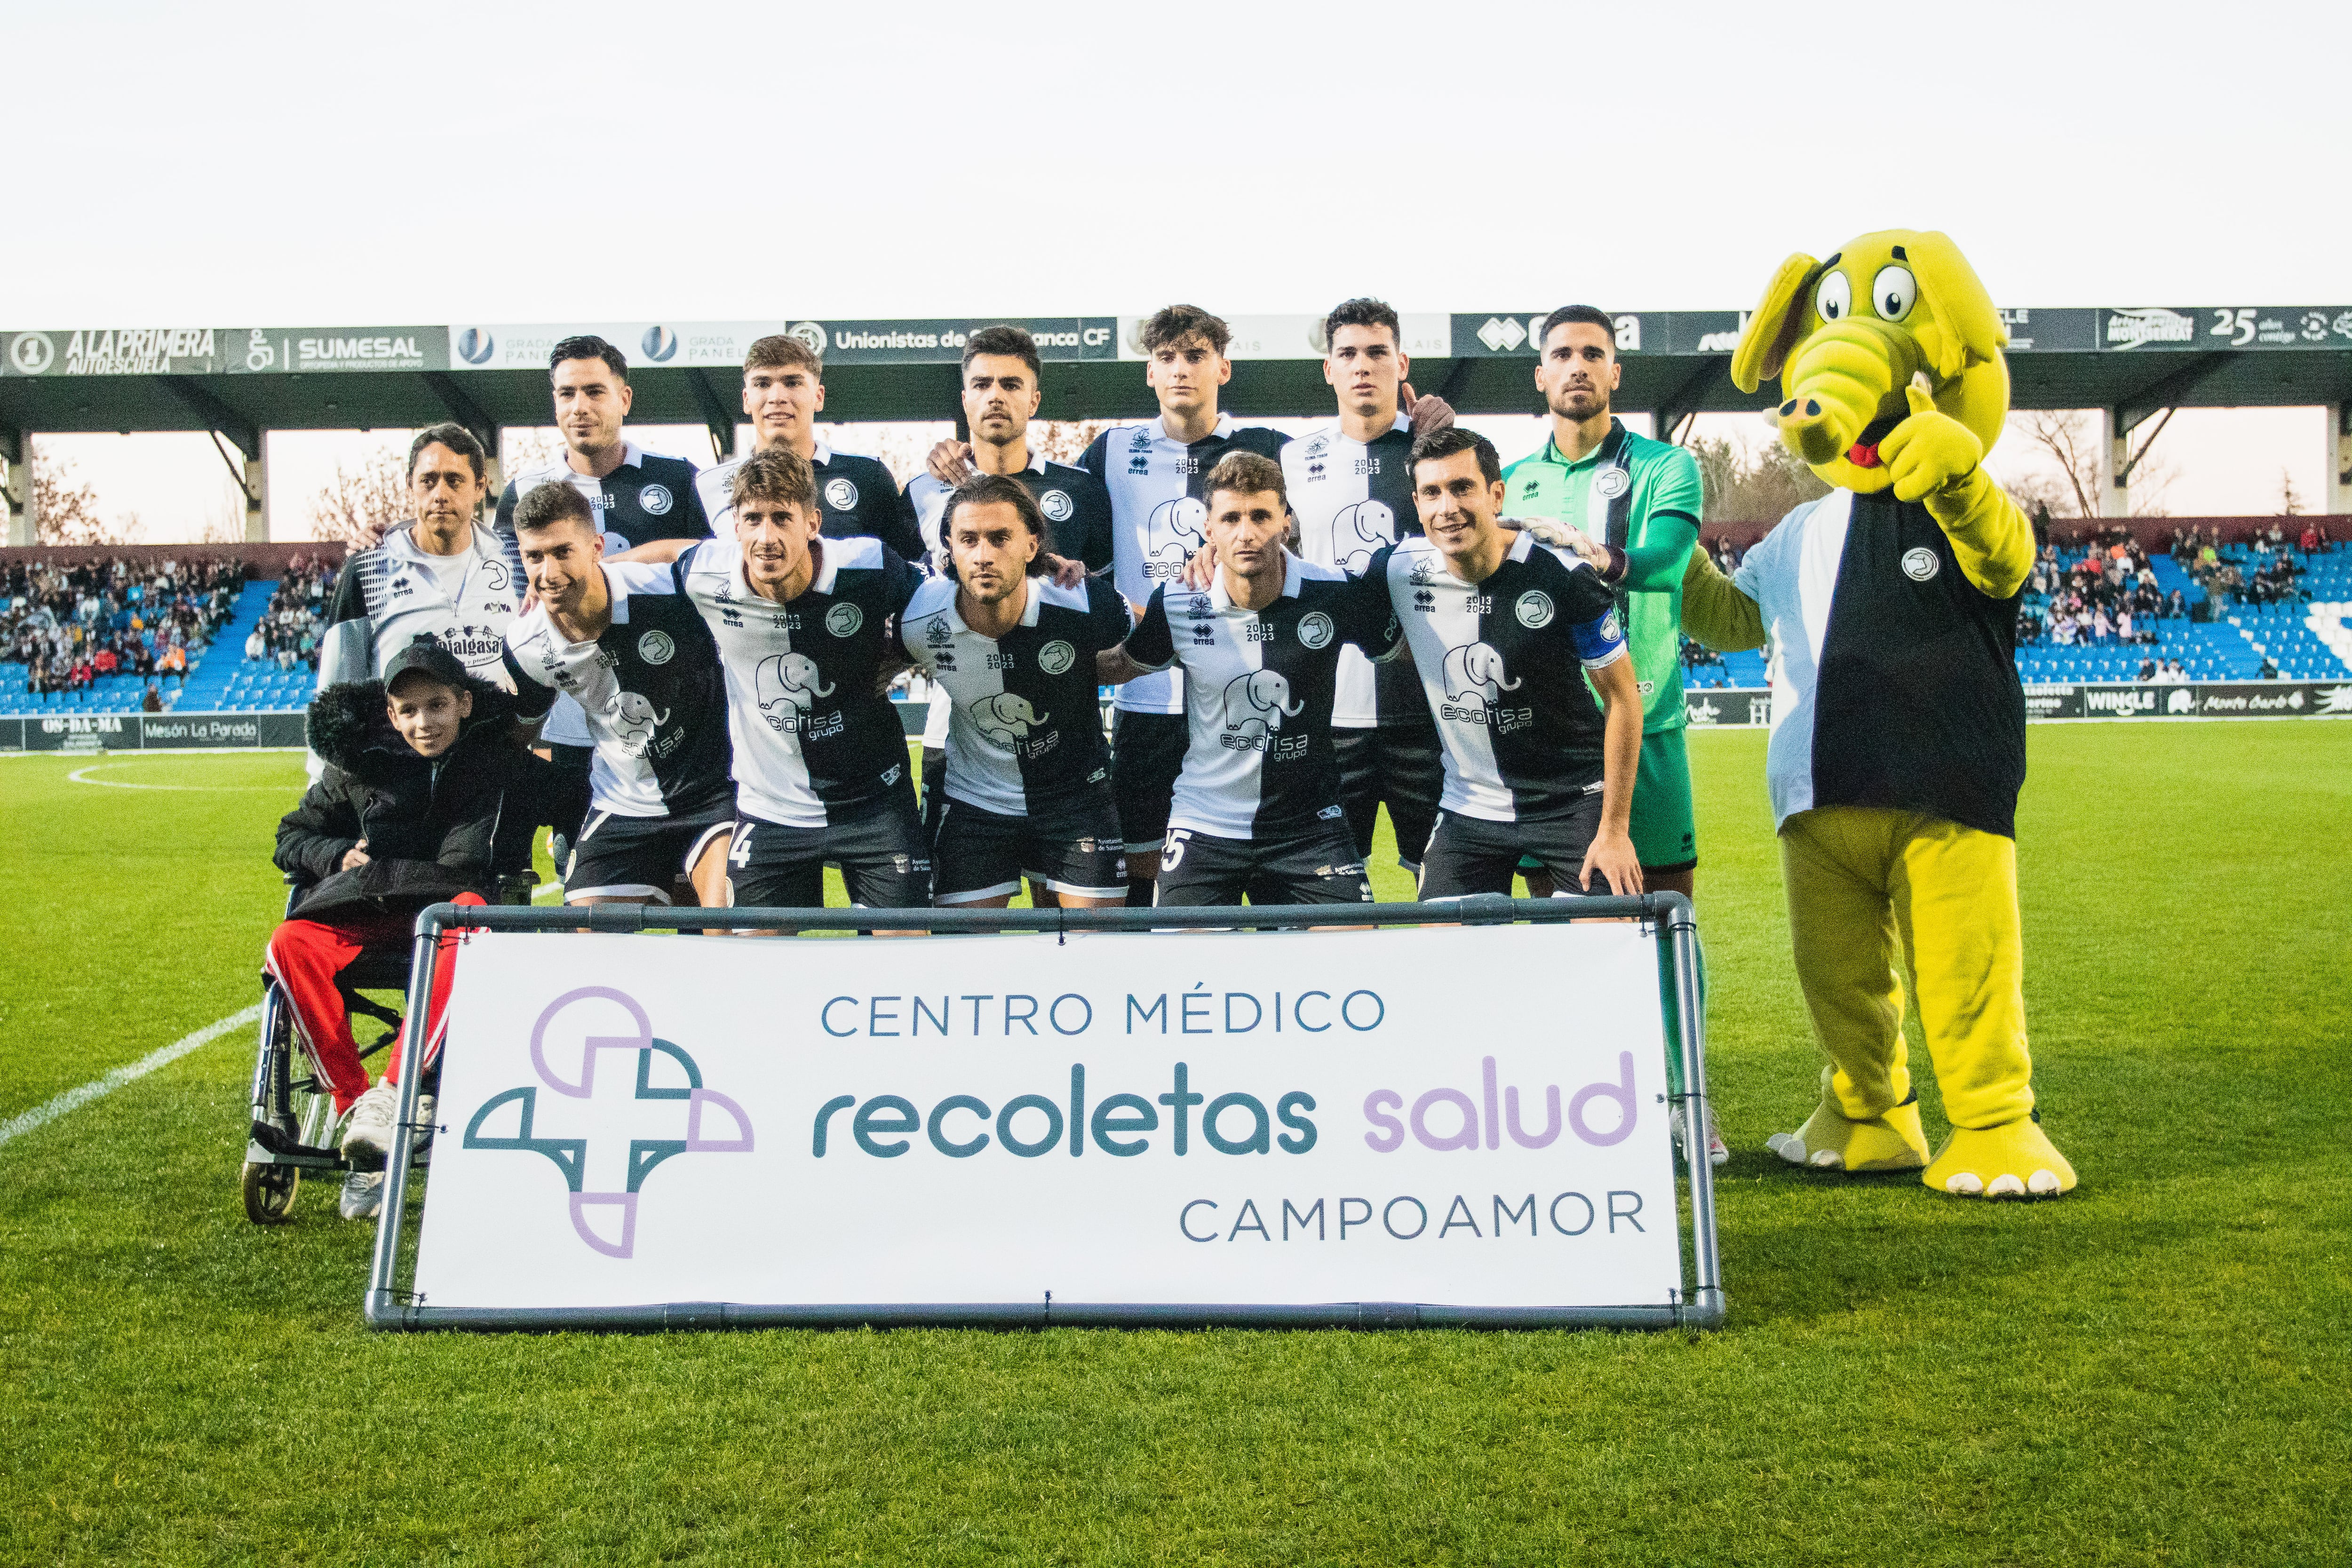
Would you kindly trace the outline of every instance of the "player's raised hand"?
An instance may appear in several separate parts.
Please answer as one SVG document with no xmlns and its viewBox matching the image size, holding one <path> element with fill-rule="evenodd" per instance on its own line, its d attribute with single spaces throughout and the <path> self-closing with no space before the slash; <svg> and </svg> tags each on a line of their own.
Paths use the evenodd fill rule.
<svg viewBox="0 0 2352 1568">
<path fill-rule="evenodd" d="M 975 475 L 977 471 L 971 460 L 971 447 L 967 443 L 943 439 L 931 448 L 926 459 L 926 470 L 939 481 L 950 487 L 959 486 Z"/>
<path fill-rule="evenodd" d="M 1450 404 L 1434 395 L 1417 397 L 1410 382 L 1402 382 L 1400 385 L 1400 404 L 1409 421 L 1412 433 L 1416 438 L 1433 431 L 1449 428 L 1455 423 L 1455 412 Z"/>
<path fill-rule="evenodd" d="M 1195 592 L 1205 591 L 1214 578 L 1217 565 L 1217 553 L 1213 542 L 1204 541 L 1201 547 L 1187 560 L 1181 580 L 1184 586 Z"/>
</svg>

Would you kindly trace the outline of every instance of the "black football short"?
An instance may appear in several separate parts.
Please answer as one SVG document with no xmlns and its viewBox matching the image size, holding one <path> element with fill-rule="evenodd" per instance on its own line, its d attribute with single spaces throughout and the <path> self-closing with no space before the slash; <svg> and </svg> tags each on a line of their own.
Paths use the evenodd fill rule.
<svg viewBox="0 0 2352 1568">
<path fill-rule="evenodd" d="M 934 900 L 941 906 L 968 903 L 1018 892 L 1022 876 L 1055 893 L 1097 900 L 1124 900 L 1128 876 L 1119 824 L 1108 788 L 1099 788 L 1066 804 L 1041 805 L 1025 816 L 1007 816 L 944 797 L 932 838 Z"/>
<path fill-rule="evenodd" d="M 1374 899 L 1364 864 L 1343 819 L 1336 819 L 1285 833 L 1244 840 L 1213 837 L 1183 828 L 1171 829 L 1162 849 L 1155 901 L 1159 907 L 1234 905 L 1298 905 L 1370 903 Z"/>
<path fill-rule="evenodd" d="M 739 821 L 728 856 L 732 905 L 740 907 L 811 909 L 824 906 L 824 869 L 828 863 L 839 867 L 852 905 L 881 909 L 926 907 L 930 901 L 931 863 L 909 786 L 902 785 L 868 803 L 829 808 L 832 820 L 823 826 L 792 826 L 748 817 Z"/>
<path fill-rule="evenodd" d="M 1113 783 L 1117 813 L 1129 853 L 1149 853 L 1159 849 L 1166 835 L 1174 786 L 1189 745 L 1189 721 L 1183 714 L 1151 714 L 1116 710 L 1113 718 Z"/>
<path fill-rule="evenodd" d="M 644 899 L 671 904 L 674 883 L 686 879 L 712 839 L 725 836 L 735 823 L 733 803 L 723 800 L 699 809 L 654 817 L 625 816 L 602 810 L 591 811 L 575 840 L 563 879 L 566 901 L 576 902 L 591 897 Z"/>
<path fill-rule="evenodd" d="M 1336 757 L 1341 773 L 1341 803 L 1360 858 L 1370 856 L 1379 808 L 1386 804 L 1395 836 L 1399 863 L 1409 870 L 1417 869 L 1435 819 L 1444 780 L 1441 743 L 1433 724 L 1398 723 L 1360 728 L 1335 728 L 1332 731 Z"/>
<path fill-rule="evenodd" d="M 1606 881 L 1596 873 L 1592 889 L 1579 886 L 1583 862 L 1600 824 L 1601 801 L 1598 793 L 1582 798 L 1567 811 L 1506 823 L 1441 811 L 1424 856 L 1418 895 L 1424 901 L 1478 893 L 1510 894 L 1524 855 L 1552 875 L 1556 896 L 1611 893 Z"/>
</svg>

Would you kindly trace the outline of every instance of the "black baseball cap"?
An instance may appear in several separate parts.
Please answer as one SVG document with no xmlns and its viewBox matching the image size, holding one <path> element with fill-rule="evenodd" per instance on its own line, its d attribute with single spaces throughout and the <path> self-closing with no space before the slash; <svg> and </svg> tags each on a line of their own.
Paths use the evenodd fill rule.
<svg viewBox="0 0 2352 1568">
<path fill-rule="evenodd" d="M 467 674 L 463 665 L 432 637 L 421 635 L 393 656 L 384 668 L 383 681 L 387 694 L 393 693 L 403 678 L 418 673 L 460 692 L 468 689 Z"/>
</svg>

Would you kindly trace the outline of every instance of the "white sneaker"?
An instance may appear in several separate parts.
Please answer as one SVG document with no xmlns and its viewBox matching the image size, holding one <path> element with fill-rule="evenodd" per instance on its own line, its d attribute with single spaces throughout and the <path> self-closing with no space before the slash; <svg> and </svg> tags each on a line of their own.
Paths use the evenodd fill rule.
<svg viewBox="0 0 2352 1568">
<path fill-rule="evenodd" d="M 381 1079 L 362 1095 L 347 1115 L 341 1148 L 344 1157 L 357 1164 L 371 1164 L 379 1171 L 388 1156 L 398 1107 L 398 1087 Z"/>
<path fill-rule="evenodd" d="M 383 1171 L 353 1171 L 348 1175 L 341 1190 L 339 1206 L 341 1216 L 347 1220 L 360 1220 L 376 1217 L 381 1210 L 385 1178 Z"/>
<path fill-rule="evenodd" d="M 412 1142 L 412 1155 L 429 1150 L 434 1133 L 434 1121 L 436 1107 L 436 1097 L 429 1093 L 420 1093 L 417 1103 L 416 1126 Z"/>
<path fill-rule="evenodd" d="M 1706 1121 L 1707 1156 L 1710 1165 L 1719 1167 L 1727 1163 L 1729 1157 L 1728 1148 L 1722 1136 L 1711 1102 L 1708 1107 Z M 1670 1119 L 1677 1152 L 1687 1163 L 1686 1111 L 1685 1105 L 1675 1104 L 1672 1110 Z"/>
</svg>

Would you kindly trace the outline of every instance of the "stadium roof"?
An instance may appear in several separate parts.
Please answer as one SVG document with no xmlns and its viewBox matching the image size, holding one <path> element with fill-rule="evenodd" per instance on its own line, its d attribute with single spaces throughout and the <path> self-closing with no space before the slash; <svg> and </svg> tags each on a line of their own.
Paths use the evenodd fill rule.
<svg viewBox="0 0 2352 1568">
<path fill-rule="evenodd" d="M 620 346 L 632 363 L 635 422 L 704 424 L 731 447 L 740 408 L 738 374 L 746 344 L 761 334 L 788 331 L 824 355 L 828 422 L 953 417 L 961 342 L 991 318 L 886 321 L 783 320 L 764 322 L 295 327 L 127 327 L 0 331 L 0 443 L 26 432 L 216 430 L 254 457 L 265 429 L 411 428 L 453 417 L 480 431 L 548 422 L 547 349 L 562 336 L 593 331 Z M 2352 306 L 2007 309 L 2016 406 L 2117 409 L 2122 429 L 2168 406 L 2315 405 L 2352 401 Z M 1754 410 L 1769 401 L 1733 387 L 1727 370 L 1743 311 L 1623 312 L 1615 318 L 1624 379 L 1618 406 L 1658 415 L 1664 429 L 1691 413 Z M 1470 413 L 1538 412 L 1529 376 L 1540 310 L 1406 314 L 1403 333 L 1415 384 Z M 1058 418 L 1150 414 L 1155 405 L 1138 369 L 1139 316 L 1023 319 L 1049 363 L 1043 415 Z M 1235 318 L 1234 375 L 1223 401 L 1234 413 L 1265 416 L 1316 415 L 1332 406 L 1320 373 L 1320 317 Z"/>
</svg>

